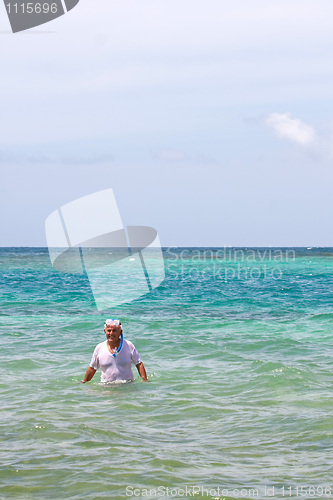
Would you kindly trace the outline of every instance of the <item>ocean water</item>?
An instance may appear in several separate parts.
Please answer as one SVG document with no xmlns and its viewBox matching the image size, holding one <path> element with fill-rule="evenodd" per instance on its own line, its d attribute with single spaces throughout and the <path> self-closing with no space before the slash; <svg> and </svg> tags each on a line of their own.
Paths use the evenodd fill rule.
<svg viewBox="0 0 333 500">
<path fill-rule="evenodd" d="M 65 499 L 188 498 L 228 499 L 239 498 L 333 498 L 333 248 L 255 249 L 180 248 L 164 249 L 166 280 L 151 293 L 111 311 L 97 311 L 87 277 L 57 272 L 52 268 L 46 248 L 1 248 L 0 253 L 0 312 L 1 366 L 0 499 Z M 98 372 L 89 384 L 80 384 L 96 344 L 104 340 L 103 321 L 108 316 L 121 318 L 125 337 L 135 344 L 147 369 L 149 383 L 137 379 L 129 384 L 101 386 Z"/>
</svg>

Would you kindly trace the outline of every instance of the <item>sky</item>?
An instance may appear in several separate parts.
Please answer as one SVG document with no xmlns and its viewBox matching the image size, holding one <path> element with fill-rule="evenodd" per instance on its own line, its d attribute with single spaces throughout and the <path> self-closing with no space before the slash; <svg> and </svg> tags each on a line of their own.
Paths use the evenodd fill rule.
<svg viewBox="0 0 333 500">
<path fill-rule="evenodd" d="M 124 225 L 152 225 L 158 232 L 162 246 L 333 246 L 332 209 L 333 161 L 333 3 L 327 0 L 232 0 L 100 0 L 96 2 L 81 0 L 73 10 L 51 22 L 25 32 L 12 34 L 4 5 L 0 4 L 0 246 L 46 246 L 44 223 L 49 214 L 69 201 L 112 187 Z"/>
</svg>

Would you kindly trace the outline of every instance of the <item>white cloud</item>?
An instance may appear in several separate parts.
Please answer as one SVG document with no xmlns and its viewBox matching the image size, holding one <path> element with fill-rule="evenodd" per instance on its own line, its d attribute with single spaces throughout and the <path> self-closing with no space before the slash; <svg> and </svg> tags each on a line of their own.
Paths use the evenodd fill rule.
<svg viewBox="0 0 333 500">
<path fill-rule="evenodd" d="M 299 119 L 294 117 L 289 113 L 272 113 L 266 118 L 265 122 L 267 126 L 274 130 L 277 135 L 282 138 L 298 144 L 302 146 L 309 146 L 314 144 L 316 140 L 316 133 L 314 129 Z"/>
</svg>

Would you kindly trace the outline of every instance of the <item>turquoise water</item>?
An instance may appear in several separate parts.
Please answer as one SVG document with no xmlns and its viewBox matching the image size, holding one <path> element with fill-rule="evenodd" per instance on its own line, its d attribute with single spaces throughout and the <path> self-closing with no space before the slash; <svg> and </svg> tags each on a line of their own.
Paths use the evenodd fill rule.
<svg viewBox="0 0 333 500">
<path fill-rule="evenodd" d="M 333 318 L 333 249 L 164 249 L 166 278 L 162 285 L 140 299 L 111 311 L 97 312 L 87 278 L 83 275 L 61 274 L 52 269 L 46 248 L 8 248 L 0 250 L 1 311 L 0 322 L 2 375 L 0 382 L 1 403 L 0 498 L 37 499 L 207 498 L 333 498 L 332 460 L 333 432 L 332 392 Z M 99 374 L 88 384 L 80 385 L 95 345 L 104 340 L 103 319 L 110 315 L 121 318 L 125 336 L 135 344 L 145 364 L 150 381 L 104 387 L 99 384 Z"/>
</svg>

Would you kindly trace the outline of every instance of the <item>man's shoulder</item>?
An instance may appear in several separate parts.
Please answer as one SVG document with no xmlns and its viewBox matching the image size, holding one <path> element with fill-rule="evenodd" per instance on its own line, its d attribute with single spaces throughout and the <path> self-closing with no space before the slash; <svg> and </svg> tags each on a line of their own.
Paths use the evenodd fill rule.
<svg viewBox="0 0 333 500">
<path fill-rule="evenodd" d="M 95 350 L 96 352 L 96 350 L 100 351 L 104 347 L 106 346 L 106 341 L 103 341 L 96 345 Z"/>
<path fill-rule="evenodd" d="M 126 339 L 124 339 L 123 342 L 127 344 L 130 349 L 131 350 L 135 349 L 135 348 L 134 344 L 130 341 Z"/>
</svg>

